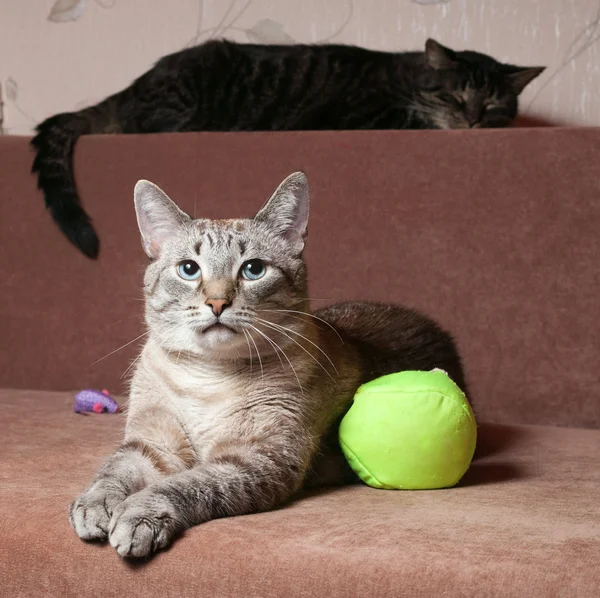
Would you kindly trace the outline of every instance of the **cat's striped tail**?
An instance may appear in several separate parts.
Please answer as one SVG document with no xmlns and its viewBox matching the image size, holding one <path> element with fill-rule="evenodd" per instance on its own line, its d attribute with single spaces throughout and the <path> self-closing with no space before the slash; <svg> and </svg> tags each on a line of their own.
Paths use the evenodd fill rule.
<svg viewBox="0 0 600 598">
<path fill-rule="evenodd" d="M 87 256 L 96 259 L 99 249 L 99 240 L 89 217 L 81 205 L 75 184 L 73 169 L 73 157 L 75 144 L 80 136 L 89 134 L 117 132 L 118 128 L 114 115 L 113 97 L 96 105 L 77 112 L 54 115 L 41 123 L 37 128 L 37 134 L 31 142 L 36 152 L 31 171 L 38 174 L 38 188 L 43 191 L 46 205 L 55 221 L 67 238 Z"/>
</svg>

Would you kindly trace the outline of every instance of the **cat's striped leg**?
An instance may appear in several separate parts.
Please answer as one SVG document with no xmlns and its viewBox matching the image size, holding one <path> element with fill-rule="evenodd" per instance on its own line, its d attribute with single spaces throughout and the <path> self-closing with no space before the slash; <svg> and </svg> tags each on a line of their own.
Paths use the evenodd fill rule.
<svg viewBox="0 0 600 598">
<path fill-rule="evenodd" d="M 300 488 L 309 465 L 313 442 L 309 438 L 301 439 L 296 436 L 288 439 L 270 439 L 254 443 L 230 442 L 212 452 L 205 464 L 166 478 L 129 497 L 115 508 L 109 529 L 109 541 L 122 557 L 143 557 L 170 544 L 174 537 L 186 529 L 211 519 L 270 510 L 283 502 Z"/>
<path fill-rule="evenodd" d="M 164 475 L 166 466 L 159 451 L 142 441 L 130 440 L 122 445 L 113 455 L 109 457 L 88 488 L 69 506 L 69 521 L 79 537 L 85 540 L 107 540 L 110 520 L 115 507 L 128 497 L 148 485 L 159 480 Z"/>
</svg>

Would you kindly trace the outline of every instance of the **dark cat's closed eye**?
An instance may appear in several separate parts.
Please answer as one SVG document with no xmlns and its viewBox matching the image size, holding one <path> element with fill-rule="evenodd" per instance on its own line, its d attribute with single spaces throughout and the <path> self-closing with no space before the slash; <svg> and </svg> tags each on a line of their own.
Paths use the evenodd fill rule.
<svg viewBox="0 0 600 598">
<path fill-rule="evenodd" d="M 455 104 L 459 109 L 463 109 L 466 105 L 466 102 L 464 98 L 454 96 L 453 99 L 453 101 Z"/>
</svg>

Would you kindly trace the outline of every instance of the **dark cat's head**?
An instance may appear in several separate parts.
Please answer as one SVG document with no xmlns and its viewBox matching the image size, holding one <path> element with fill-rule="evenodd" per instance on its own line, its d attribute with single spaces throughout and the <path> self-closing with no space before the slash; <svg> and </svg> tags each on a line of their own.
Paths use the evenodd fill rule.
<svg viewBox="0 0 600 598">
<path fill-rule="evenodd" d="M 510 125 L 516 116 L 518 107 L 518 96 L 531 81 L 544 71 L 544 67 L 520 67 L 501 63 L 484 54 L 471 51 L 456 52 L 431 39 L 427 39 L 425 50 L 425 68 L 420 76 L 419 87 L 420 91 L 415 103 L 415 108 L 419 115 L 433 127 L 445 129 L 452 129 L 478 127 L 504 127 Z"/>
</svg>

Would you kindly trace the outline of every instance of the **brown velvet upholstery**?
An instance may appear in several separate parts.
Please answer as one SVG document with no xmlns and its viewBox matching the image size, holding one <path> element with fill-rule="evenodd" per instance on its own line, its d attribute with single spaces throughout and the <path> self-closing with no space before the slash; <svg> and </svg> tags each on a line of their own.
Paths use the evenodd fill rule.
<svg viewBox="0 0 600 598">
<path fill-rule="evenodd" d="M 319 596 L 334 598 L 415 596 L 512 597 L 597 597 L 600 586 L 600 431 L 520 426 L 481 426 L 485 457 L 475 463 L 460 487 L 448 490 L 410 492 L 377 490 L 363 486 L 326 490 L 296 501 L 276 512 L 214 521 L 191 530 L 170 549 L 147 564 L 127 565 L 111 547 L 82 543 L 67 524 L 67 503 L 80 491 L 120 437 L 122 415 L 73 415 L 70 394 L 26 391 L 0 392 L 3 433 L 0 437 L 0 572 L 6 567 L 0 595 L 12 598 L 28 596 L 182 596 L 287 598 Z"/>
<path fill-rule="evenodd" d="M 600 160 L 600 129 L 561 129 L 543 128 L 465 132 L 388 132 L 188 134 L 83 138 L 76 154 L 76 173 L 81 196 L 100 233 L 103 255 L 94 263 L 73 249 L 49 219 L 29 170 L 32 156 L 26 138 L 0 138 L 0 221 L 3 231 L 0 253 L 0 279 L 3 285 L 0 307 L 0 335 L 9 351 L 0 352 L 0 386 L 58 390 L 89 386 L 122 389 L 120 376 L 136 353 L 136 342 L 94 365 L 95 361 L 141 334 L 141 273 L 145 262 L 134 218 L 132 189 L 139 177 L 156 181 L 190 212 L 209 217 L 249 216 L 254 214 L 282 179 L 297 168 L 306 170 L 313 194 L 308 249 L 312 295 L 319 305 L 338 299 L 366 299 L 402 302 L 426 310 L 454 332 L 463 351 L 474 400 L 484 420 L 600 427 L 600 326 L 600 269 Z"/>
<path fill-rule="evenodd" d="M 51 222 L 29 171 L 32 157 L 26 138 L 0 137 L 0 387 L 43 390 L 0 390 L 0 596 L 9 596 L 319 596 L 527 596 L 596 597 L 600 595 L 600 266 L 600 160 L 600 129 L 525 129 L 469 132 L 390 132 L 251 134 L 202 134 L 85 138 L 78 146 L 75 167 L 81 195 L 100 233 L 103 254 L 93 263 L 70 246 Z M 249 216 L 256 212 L 282 178 L 296 169 L 306 170 L 313 191 L 308 257 L 315 305 L 348 298 L 395 301 L 422 308 L 454 332 L 462 350 L 480 420 L 497 422 L 480 426 L 479 458 L 458 488 L 431 492 L 378 491 L 362 486 L 327 490 L 301 498 L 276 512 L 211 522 L 189 531 L 173 548 L 146 564 L 122 563 L 112 548 L 82 543 L 69 528 L 66 509 L 121 437 L 122 415 L 73 415 L 73 390 L 84 387 L 123 389 L 120 376 L 136 353 L 136 342 L 94 364 L 141 333 L 141 276 L 145 261 L 137 235 L 131 193 L 137 178 L 148 178 L 164 187 L 189 212 L 209 217 Z"/>
</svg>

